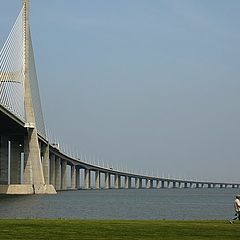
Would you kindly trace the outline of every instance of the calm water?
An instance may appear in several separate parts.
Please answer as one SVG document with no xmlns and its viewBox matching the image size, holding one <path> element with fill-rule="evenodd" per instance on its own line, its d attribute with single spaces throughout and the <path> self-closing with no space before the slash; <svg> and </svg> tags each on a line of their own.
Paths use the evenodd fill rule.
<svg viewBox="0 0 240 240">
<path fill-rule="evenodd" d="M 100 191 L 92 190 L 85 190 L 60 192 L 56 195 L 9 196 L 0 195 L 0 218 L 57 218 L 80 219 L 187 219 L 229 219 L 233 214 L 233 202 L 236 194 L 240 192 L 238 189 L 165 189 L 161 190 L 151 189 L 133 190 L 104 190 Z"/>
</svg>

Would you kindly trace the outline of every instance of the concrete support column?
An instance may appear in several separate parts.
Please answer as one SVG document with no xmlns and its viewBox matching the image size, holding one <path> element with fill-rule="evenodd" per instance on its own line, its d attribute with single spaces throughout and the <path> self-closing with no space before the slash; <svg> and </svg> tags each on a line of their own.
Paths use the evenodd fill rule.
<svg viewBox="0 0 240 240">
<path fill-rule="evenodd" d="M 0 184 L 7 185 L 8 183 L 8 137 L 6 136 L 0 136 Z"/>
<path fill-rule="evenodd" d="M 188 188 L 188 183 L 186 181 L 184 184 L 184 188 Z"/>
<path fill-rule="evenodd" d="M 61 172 L 61 190 L 67 190 L 67 161 L 65 160 L 61 160 L 60 158 Z"/>
<path fill-rule="evenodd" d="M 55 186 L 56 190 L 61 190 L 61 160 L 58 156 L 56 159 L 55 168 Z"/>
<path fill-rule="evenodd" d="M 153 180 L 151 179 L 147 179 L 147 185 L 146 183 L 147 187 L 148 188 L 153 188 Z"/>
<path fill-rule="evenodd" d="M 142 178 L 139 178 L 139 187 L 141 190 L 142 186 Z"/>
<path fill-rule="evenodd" d="M 178 188 L 182 188 L 182 182 L 178 182 Z"/>
<path fill-rule="evenodd" d="M 120 176 L 117 174 L 115 174 L 114 177 L 114 183 L 115 189 L 119 189 L 120 187 Z"/>
<path fill-rule="evenodd" d="M 173 188 L 176 188 L 176 182 L 174 180 L 173 184 Z"/>
<path fill-rule="evenodd" d="M 19 141 L 14 139 L 15 140 L 11 140 L 10 163 L 10 183 L 13 184 L 20 184 L 21 180 L 21 152 L 20 143 Z"/>
<path fill-rule="evenodd" d="M 96 172 L 95 170 L 95 187 L 96 189 L 100 189 L 100 173 L 98 169 Z"/>
<path fill-rule="evenodd" d="M 211 184 L 208 184 L 208 188 L 211 188 L 212 187 Z"/>
<path fill-rule="evenodd" d="M 145 184 L 147 189 L 150 188 L 150 179 L 146 179 L 146 184 Z"/>
<path fill-rule="evenodd" d="M 76 189 L 76 168 L 73 164 L 71 167 L 71 189 L 74 190 Z"/>
<path fill-rule="evenodd" d="M 125 188 L 127 189 L 131 188 L 131 177 L 127 176 L 125 176 Z"/>
<path fill-rule="evenodd" d="M 161 188 L 165 188 L 165 181 L 163 180 L 159 182 L 161 182 Z"/>
<path fill-rule="evenodd" d="M 157 181 L 158 180 L 153 180 L 153 188 L 157 188 Z M 154 181 L 155 181 L 155 185 L 154 186 Z"/>
<path fill-rule="evenodd" d="M 111 185 L 110 176 L 111 175 L 107 172 L 105 172 L 105 189 L 109 189 Z"/>
<path fill-rule="evenodd" d="M 56 187 L 55 184 L 55 168 L 56 164 L 55 161 L 56 163 L 56 158 L 54 154 L 53 154 L 51 155 L 50 156 L 50 184 L 51 184 L 55 187 Z"/>
<path fill-rule="evenodd" d="M 135 188 L 139 189 L 140 187 L 140 178 L 136 177 L 135 180 Z"/>
<path fill-rule="evenodd" d="M 33 183 L 33 175 L 32 162 L 30 156 L 29 158 L 30 149 L 29 140 L 28 136 L 25 136 L 24 139 L 24 184 L 27 184 L 32 185 Z"/>
<path fill-rule="evenodd" d="M 90 187 L 91 182 L 90 181 L 91 177 L 90 174 L 90 170 L 89 169 L 85 169 L 84 174 L 84 187 L 85 189 L 89 189 Z"/>
<path fill-rule="evenodd" d="M 161 181 L 160 180 L 156 180 L 156 186 L 158 189 L 161 188 Z"/>
<path fill-rule="evenodd" d="M 196 188 L 199 188 L 199 183 L 196 183 Z"/>
<path fill-rule="evenodd" d="M 150 183 L 150 188 L 153 188 L 153 180 L 151 178 Z"/>
<path fill-rule="evenodd" d="M 76 168 L 76 188 L 79 189 L 80 187 L 80 169 L 78 168 Z"/>
<path fill-rule="evenodd" d="M 47 184 L 48 186 L 50 182 L 49 179 L 50 181 L 49 176 L 49 164 L 50 166 L 49 161 L 49 144 L 42 146 L 42 150 L 43 158 L 42 162 L 43 168 L 43 173 L 46 186 Z"/>
</svg>

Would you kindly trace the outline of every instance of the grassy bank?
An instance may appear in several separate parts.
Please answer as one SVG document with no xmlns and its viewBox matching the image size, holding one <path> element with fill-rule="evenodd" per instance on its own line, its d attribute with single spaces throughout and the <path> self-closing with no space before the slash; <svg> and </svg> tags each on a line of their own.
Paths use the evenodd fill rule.
<svg viewBox="0 0 240 240">
<path fill-rule="evenodd" d="M 152 240 L 157 239 L 172 240 L 181 239 L 188 240 L 192 239 L 196 240 L 200 239 L 223 240 L 232 239 L 240 239 L 240 223 L 230 224 L 225 221 L 155 221 L 118 221 L 120 220 L 112 221 L 93 221 L 71 220 L 0 220 L 0 239 L 22 239 L 26 240 L 33 239 L 44 239 L 57 240 L 62 239 L 66 240 L 71 239 L 137 239 L 135 240 L 144 239 Z"/>
</svg>

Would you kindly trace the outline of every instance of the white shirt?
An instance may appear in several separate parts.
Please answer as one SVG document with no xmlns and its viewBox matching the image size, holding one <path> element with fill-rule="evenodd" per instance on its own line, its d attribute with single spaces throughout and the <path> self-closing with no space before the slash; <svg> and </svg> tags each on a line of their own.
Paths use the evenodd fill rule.
<svg viewBox="0 0 240 240">
<path fill-rule="evenodd" d="M 236 212 L 240 212 L 240 201 L 237 197 L 234 202 L 234 207 Z"/>
</svg>

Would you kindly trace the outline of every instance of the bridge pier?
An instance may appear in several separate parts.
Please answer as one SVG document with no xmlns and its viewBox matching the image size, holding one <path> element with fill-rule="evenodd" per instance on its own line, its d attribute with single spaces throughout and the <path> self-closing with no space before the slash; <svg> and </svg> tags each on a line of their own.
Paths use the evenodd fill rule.
<svg viewBox="0 0 240 240">
<path fill-rule="evenodd" d="M 52 184 L 56 189 L 55 182 L 55 168 L 56 162 L 55 164 L 56 158 L 57 157 L 53 154 L 51 154 L 50 157 L 50 184 Z"/>
<path fill-rule="evenodd" d="M 75 165 L 71 165 L 71 189 L 74 190 L 76 189 L 76 169 Z"/>
<path fill-rule="evenodd" d="M 9 173 L 10 177 L 10 180 L 9 184 L 20 184 L 21 182 L 21 154 L 22 148 L 19 146 L 23 146 L 19 143 L 21 142 L 17 139 L 11 138 L 10 143 L 10 169 Z"/>
<path fill-rule="evenodd" d="M 114 183 L 115 189 L 119 189 L 120 187 L 120 179 L 118 174 L 115 174 L 114 177 Z"/>
<path fill-rule="evenodd" d="M 0 185 L 8 185 L 13 184 L 11 185 L 21 184 L 22 176 L 23 174 L 21 170 L 22 170 L 22 164 L 23 166 L 22 159 L 22 144 L 18 138 L 14 138 L 12 137 L 10 138 L 6 136 L 1 136 L 0 149 Z"/>
<path fill-rule="evenodd" d="M 0 183 L 1 185 L 5 185 L 9 184 L 8 179 L 9 160 L 9 140 L 8 136 L 0 136 Z"/>
<path fill-rule="evenodd" d="M 61 190 L 61 160 L 58 156 L 56 159 L 55 166 L 55 187 L 57 191 L 60 190 Z"/>
<path fill-rule="evenodd" d="M 139 178 L 135 177 L 134 180 L 135 178 L 135 186 L 134 187 L 135 189 L 139 189 Z"/>
<path fill-rule="evenodd" d="M 110 175 L 109 172 L 105 172 L 105 189 L 109 189 L 111 185 Z"/>
<path fill-rule="evenodd" d="M 95 173 L 95 189 L 100 189 L 100 174 L 99 170 L 96 170 Z"/>
<path fill-rule="evenodd" d="M 139 178 L 139 187 L 141 190 L 142 186 L 142 178 Z"/>
<path fill-rule="evenodd" d="M 126 175 L 125 178 L 125 188 L 127 189 L 131 188 L 131 177 Z"/>
<path fill-rule="evenodd" d="M 151 188 L 150 187 L 150 179 L 146 179 L 145 182 L 146 180 L 146 184 L 145 184 L 147 189 Z"/>
<path fill-rule="evenodd" d="M 147 179 L 147 188 L 153 188 L 153 180 L 151 179 Z"/>
<path fill-rule="evenodd" d="M 49 185 L 50 184 L 49 177 L 49 170 L 50 166 L 49 161 L 50 163 L 49 156 L 49 144 L 44 144 L 46 145 L 42 145 L 41 148 L 42 162 L 43 168 L 43 172 L 45 183 L 45 184 Z"/>
<path fill-rule="evenodd" d="M 91 174 L 89 169 L 85 169 L 84 172 L 84 188 L 86 189 L 90 189 L 91 179 Z"/>
<path fill-rule="evenodd" d="M 80 187 L 80 169 L 76 167 L 76 189 L 79 189 Z"/>
<path fill-rule="evenodd" d="M 138 189 L 142 188 L 142 179 L 138 177 L 136 177 L 135 180 L 135 188 Z"/>
</svg>

